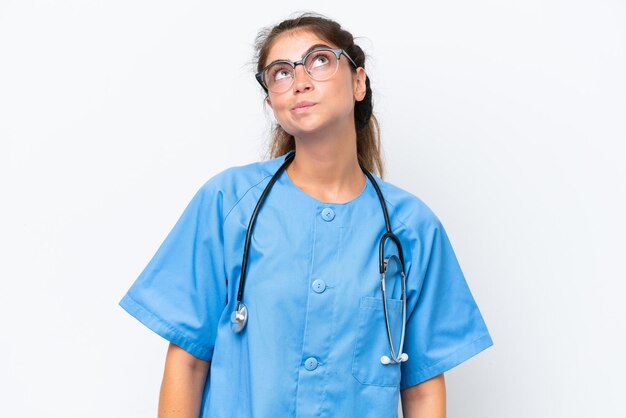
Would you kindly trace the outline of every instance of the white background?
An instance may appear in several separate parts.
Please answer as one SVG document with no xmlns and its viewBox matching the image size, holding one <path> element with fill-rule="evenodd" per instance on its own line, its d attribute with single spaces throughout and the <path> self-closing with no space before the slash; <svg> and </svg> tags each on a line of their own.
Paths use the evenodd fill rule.
<svg viewBox="0 0 626 418">
<path fill-rule="evenodd" d="M 447 373 L 449 418 L 626 417 L 623 399 L 626 344 L 625 268 L 626 158 L 626 4 L 622 1 L 598 0 L 454 1 L 412 3 L 318 2 L 315 10 L 338 20 L 353 33 L 371 58 L 367 65 L 382 128 L 388 180 L 421 197 L 442 220 L 496 345 Z M 302 1 L 253 2 L 163 1 L 0 1 L 0 358 L 1 417 L 155 417 L 167 343 L 116 305 L 156 250 L 200 185 L 225 168 L 264 159 L 271 117 L 253 75 L 253 42 L 257 31 L 311 5 Z"/>
</svg>

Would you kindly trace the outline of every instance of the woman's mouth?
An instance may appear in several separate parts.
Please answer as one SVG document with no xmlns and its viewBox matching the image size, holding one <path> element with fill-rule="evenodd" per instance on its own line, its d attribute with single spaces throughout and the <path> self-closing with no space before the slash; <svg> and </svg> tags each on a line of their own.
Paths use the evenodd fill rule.
<svg viewBox="0 0 626 418">
<path fill-rule="evenodd" d="M 301 113 L 306 111 L 312 107 L 317 103 L 304 101 L 297 103 L 294 107 L 293 105 L 292 111 L 297 113 Z"/>
</svg>

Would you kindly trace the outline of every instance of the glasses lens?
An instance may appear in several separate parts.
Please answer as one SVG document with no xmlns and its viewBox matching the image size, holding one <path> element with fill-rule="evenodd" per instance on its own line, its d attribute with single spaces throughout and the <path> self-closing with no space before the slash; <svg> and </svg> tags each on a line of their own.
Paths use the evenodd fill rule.
<svg viewBox="0 0 626 418">
<path fill-rule="evenodd" d="M 286 63 L 281 63 L 279 62 L 272 65 L 265 70 L 264 77 L 265 83 L 270 91 L 275 92 L 282 92 L 287 90 L 291 85 L 294 75 L 293 67 Z"/>
<path fill-rule="evenodd" d="M 321 81 L 331 78 L 337 70 L 338 66 L 338 60 L 335 54 L 332 51 L 321 50 L 317 51 L 313 51 L 310 55 L 308 55 L 304 64 L 308 73 L 314 80 Z"/>
</svg>

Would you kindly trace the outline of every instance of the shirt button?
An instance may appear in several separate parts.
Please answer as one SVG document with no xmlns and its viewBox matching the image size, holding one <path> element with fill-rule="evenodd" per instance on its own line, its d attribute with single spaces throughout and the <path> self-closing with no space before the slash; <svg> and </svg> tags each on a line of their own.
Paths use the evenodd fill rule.
<svg viewBox="0 0 626 418">
<path fill-rule="evenodd" d="M 325 291 L 326 287 L 324 280 L 320 279 L 316 279 L 312 284 L 312 286 L 313 290 L 317 293 L 321 293 Z"/>
<path fill-rule="evenodd" d="M 315 358 L 311 357 L 305 361 L 305 368 L 310 371 L 314 370 L 316 369 L 318 365 L 318 361 Z"/>
<path fill-rule="evenodd" d="M 321 215 L 324 220 L 328 222 L 333 220 L 335 216 L 335 215 L 334 211 L 330 208 L 326 208 L 322 210 Z"/>
</svg>

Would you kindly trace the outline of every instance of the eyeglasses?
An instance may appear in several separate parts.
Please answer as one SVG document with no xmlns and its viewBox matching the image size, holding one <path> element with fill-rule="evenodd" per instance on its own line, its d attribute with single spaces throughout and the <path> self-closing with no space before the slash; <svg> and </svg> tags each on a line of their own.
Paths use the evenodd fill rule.
<svg viewBox="0 0 626 418">
<path fill-rule="evenodd" d="M 339 59 L 342 54 L 346 56 L 350 63 L 357 69 L 357 66 L 353 59 L 342 49 L 338 48 L 336 49 L 323 47 L 314 49 L 308 53 L 300 60 L 294 62 L 287 60 L 279 60 L 271 63 L 255 75 L 257 80 L 265 90 L 274 93 L 282 93 L 290 89 L 294 82 L 295 78 L 295 69 L 297 65 L 303 65 L 306 73 L 315 81 L 324 81 L 329 79 L 335 75 L 339 66 Z"/>
</svg>

